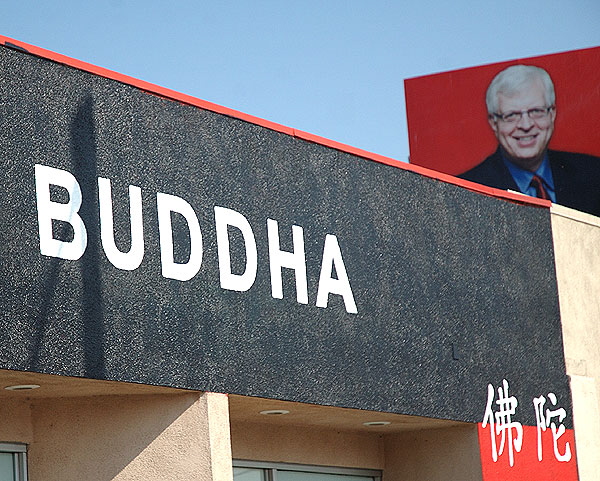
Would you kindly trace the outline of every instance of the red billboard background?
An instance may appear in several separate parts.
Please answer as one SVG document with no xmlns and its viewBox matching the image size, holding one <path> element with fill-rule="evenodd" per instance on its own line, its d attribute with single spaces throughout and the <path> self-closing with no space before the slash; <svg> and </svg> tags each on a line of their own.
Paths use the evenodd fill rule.
<svg viewBox="0 0 600 481">
<path fill-rule="evenodd" d="M 497 141 L 488 123 L 485 96 L 486 89 L 495 75 L 508 66 L 518 64 L 534 65 L 545 69 L 551 76 L 555 85 L 557 114 L 554 133 L 549 145 L 550 149 L 583 153 L 600 156 L 600 136 L 598 132 L 600 124 L 600 47 L 516 60 L 424 76 L 405 80 L 405 89 L 411 163 L 454 175 L 460 174 L 480 163 L 497 148 Z"/>
</svg>

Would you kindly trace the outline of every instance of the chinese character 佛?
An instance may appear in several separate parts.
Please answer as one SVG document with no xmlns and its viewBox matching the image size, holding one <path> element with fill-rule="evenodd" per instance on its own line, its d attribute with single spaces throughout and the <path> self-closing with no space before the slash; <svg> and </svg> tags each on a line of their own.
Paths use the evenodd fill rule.
<svg viewBox="0 0 600 481">
<path fill-rule="evenodd" d="M 484 429 L 489 423 L 490 429 L 493 462 L 497 462 L 499 456 L 503 454 L 505 447 L 508 447 L 509 463 L 511 467 L 514 465 L 514 451 L 519 452 L 521 451 L 523 439 L 523 428 L 521 423 L 512 420 L 512 416 L 515 414 L 518 403 L 516 397 L 508 395 L 508 381 L 502 380 L 502 386 L 498 388 L 498 398 L 495 402 L 497 409 L 496 413 L 492 408 L 494 403 L 495 394 L 493 384 L 488 384 L 488 395 L 486 409 L 484 415 L 482 426 Z M 499 445 L 497 448 L 496 441 L 497 436 L 501 436 Z"/>
</svg>

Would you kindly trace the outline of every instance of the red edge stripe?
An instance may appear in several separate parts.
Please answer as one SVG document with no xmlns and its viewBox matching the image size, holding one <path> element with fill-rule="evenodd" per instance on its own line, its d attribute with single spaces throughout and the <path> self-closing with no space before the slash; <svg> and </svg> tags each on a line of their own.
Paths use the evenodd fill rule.
<svg viewBox="0 0 600 481">
<path fill-rule="evenodd" d="M 357 148 L 322 137 L 298 130 L 206 101 L 107 69 L 10 38 L 0 35 L 0 45 L 15 49 L 106 78 L 130 85 L 152 94 L 248 122 L 307 141 L 325 146 L 369 160 L 405 170 L 411 171 L 424 176 L 462 187 L 475 192 L 521 204 L 547 208 L 551 205 L 550 201 L 539 199 L 484 186 L 449 175 L 416 165 L 407 163 Z"/>
</svg>

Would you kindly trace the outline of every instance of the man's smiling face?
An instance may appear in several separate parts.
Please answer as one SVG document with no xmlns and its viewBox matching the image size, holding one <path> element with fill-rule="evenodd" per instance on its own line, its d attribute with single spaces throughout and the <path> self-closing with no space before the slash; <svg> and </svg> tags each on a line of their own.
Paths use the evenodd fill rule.
<svg viewBox="0 0 600 481">
<path fill-rule="evenodd" d="M 489 120 L 491 126 L 500 144 L 511 161 L 525 170 L 535 171 L 540 165 L 553 132 L 556 113 L 555 109 L 551 109 L 543 118 L 534 120 L 525 111 L 532 109 L 547 109 L 554 106 L 546 105 L 544 93 L 544 86 L 541 81 L 537 80 L 524 85 L 519 92 L 509 96 L 501 93 L 498 94 L 498 114 L 503 115 L 513 112 L 521 113 L 520 118 L 513 122 L 508 122 L 500 118 L 492 116 Z"/>
</svg>

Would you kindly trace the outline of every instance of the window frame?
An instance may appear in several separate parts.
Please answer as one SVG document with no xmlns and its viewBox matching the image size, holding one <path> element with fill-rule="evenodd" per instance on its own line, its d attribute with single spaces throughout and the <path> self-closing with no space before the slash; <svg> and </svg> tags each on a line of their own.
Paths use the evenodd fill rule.
<svg viewBox="0 0 600 481">
<path fill-rule="evenodd" d="M 0 453 L 8 453 L 13 455 L 13 459 L 14 473 L 16 481 L 27 481 L 28 477 L 27 462 L 27 444 L 16 443 L 0 442 Z"/>
<path fill-rule="evenodd" d="M 380 470 L 326 466 L 271 462 L 241 460 L 233 459 L 233 467 L 262 469 L 266 471 L 268 481 L 277 481 L 277 472 L 278 470 L 328 474 L 346 475 L 350 475 L 368 477 L 372 477 L 374 481 L 382 481 L 382 471 Z"/>
</svg>

